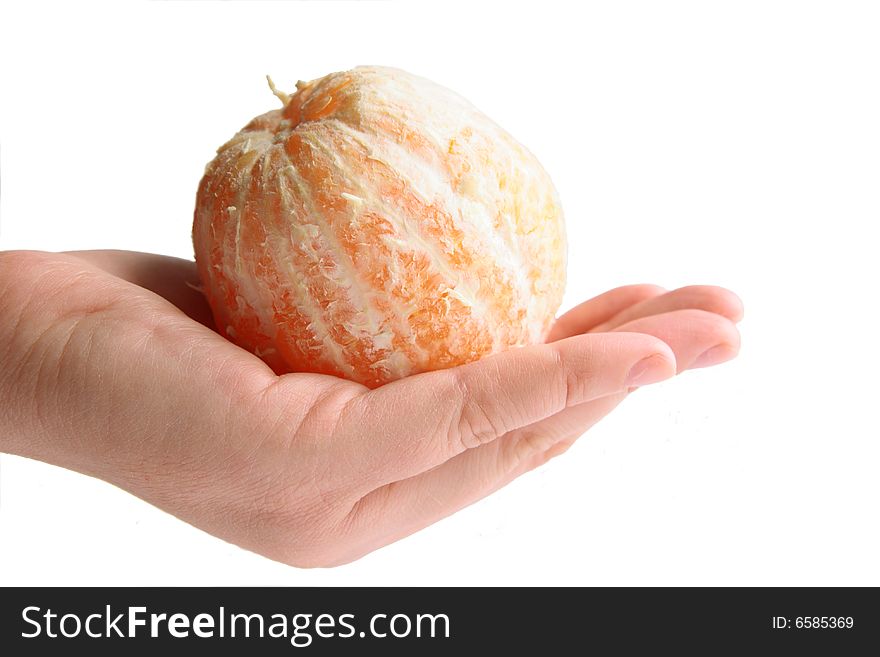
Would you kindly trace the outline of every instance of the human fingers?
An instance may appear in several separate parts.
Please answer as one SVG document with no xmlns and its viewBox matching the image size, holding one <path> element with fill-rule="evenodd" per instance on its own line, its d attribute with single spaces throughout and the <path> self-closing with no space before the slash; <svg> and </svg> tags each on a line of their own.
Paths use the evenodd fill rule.
<svg viewBox="0 0 880 657">
<path fill-rule="evenodd" d="M 551 342 L 588 332 L 598 325 L 609 320 L 630 306 L 665 293 L 666 289 L 653 285 L 641 284 L 618 287 L 582 303 L 560 316 L 556 321 L 546 341 Z"/>
<path fill-rule="evenodd" d="M 710 351 L 718 345 L 728 345 L 735 356 L 735 346 L 739 344 L 739 333 L 729 320 L 700 311 L 680 311 L 646 317 L 629 323 L 618 330 L 625 331 L 636 330 L 662 339 L 670 348 L 675 356 L 679 373 L 692 367 L 700 367 L 708 364 L 699 362 L 699 355 Z M 562 433 L 581 435 L 594 423 L 592 413 L 587 410 L 592 402 L 567 408 L 557 414 L 523 429 L 527 433 L 534 435 L 544 433 L 552 438 L 560 433 L 560 426 L 566 430 Z"/>
<path fill-rule="evenodd" d="M 595 326 L 592 330 L 596 332 L 608 331 L 640 318 L 677 310 L 696 309 L 716 314 L 735 322 L 741 321 L 743 314 L 743 304 L 737 295 L 727 289 L 715 286 L 688 286 L 657 296 L 642 301 L 624 309 L 618 314 Z"/>
<path fill-rule="evenodd" d="M 609 413 L 626 397 L 627 392 L 620 392 L 568 407 L 555 415 L 513 431 L 503 437 L 462 453 L 443 464 L 420 475 L 381 487 L 362 498 L 354 507 L 345 525 L 352 537 L 351 545 L 371 549 L 410 534 L 492 493 L 519 476 L 567 450 L 578 438 Z M 735 354 L 734 345 L 738 345 L 738 333 L 730 320 L 706 311 L 686 310 L 645 317 L 629 323 L 620 330 L 635 330 L 659 337 L 671 348 L 682 370 L 690 366 L 701 366 L 698 355 L 724 344 Z"/>
<path fill-rule="evenodd" d="M 711 350 L 719 344 L 733 345 L 738 344 L 738 333 L 728 320 L 695 310 L 692 314 L 670 313 L 651 316 L 632 322 L 620 330 L 635 330 L 659 337 L 669 346 L 675 356 L 679 372 L 694 366 L 700 366 L 694 356 Z M 523 446 L 530 446 L 537 455 L 550 447 L 550 443 L 558 440 L 560 436 L 567 438 L 580 436 L 597 421 L 596 408 L 604 408 L 606 398 L 567 408 L 552 416 L 514 432 L 513 436 L 524 435 L 528 438 Z M 504 458 L 503 443 L 509 443 L 511 436 L 506 436 L 503 441 L 490 442 L 499 449 L 494 458 L 502 473 L 514 469 Z M 479 448 L 486 454 L 488 446 Z M 608 406 L 605 412 L 609 412 L 614 406 Z M 618 396 L 621 402 L 624 396 Z M 681 330 L 686 325 L 688 330 Z"/>
<path fill-rule="evenodd" d="M 645 332 L 658 338 L 669 344 L 675 354 L 679 373 L 685 370 L 711 366 L 730 360 L 738 354 L 740 343 L 740 335 L 732 320 L 715 313 L 696 309 L 686 309 L 667 312 L 632 320 L 620 326 L 614 331 L 635 332 Z"/>
</svg>

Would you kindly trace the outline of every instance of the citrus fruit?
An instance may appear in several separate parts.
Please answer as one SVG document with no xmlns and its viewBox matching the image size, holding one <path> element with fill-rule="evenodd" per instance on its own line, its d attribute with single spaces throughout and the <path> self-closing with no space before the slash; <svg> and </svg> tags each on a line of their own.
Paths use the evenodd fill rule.
<svg viewBox="0 0 880 657">
<path fill-rule="evenodd" d="M 343 377 L 374 387 L 411 374 L 459 365 L 505 349 L 543 341 L 552 323 L 565 285 L 566 247 L 562 208 L 550 178 L 532 154 L 462 97 L 425 79 L 392 68 L 365 66 L 299 84 L 291 96 L 273 89 L 284 105 L 255 118 L 219 149 L 199 185 L 193 228 L 196 262 L 220 333 L 265 360 L 277 372 L 315 372 Z"/>
</svg>

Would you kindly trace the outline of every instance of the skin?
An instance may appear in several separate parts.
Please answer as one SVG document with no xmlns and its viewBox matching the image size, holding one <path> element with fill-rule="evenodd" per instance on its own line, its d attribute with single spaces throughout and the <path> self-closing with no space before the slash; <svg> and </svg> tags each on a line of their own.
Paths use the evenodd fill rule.
<svg viewBox="0 0 880 657">
<path fill-rule="evenodd" d="M 718 287 L 694 286 L 668 292 L 651 284 L 620 287 L 583 303 L 559 318 L 546 344 L 508 351 L 458 368 L 413 376 L 375 389 L 329 376 L 301 373 L 277 376 L 260 360 L 215 333 L 193 262 L 150 254 L 115 251 L 61 253 L 0 251 L 0 451 L 37 459 L 106 480 L 216 536 L 276 560 L 304 568 L 343 564 L 429 525 L 482 498 L 561 453 L 636 389 L 692 368 L 719 364 L 737 355 L 742 304 L 734 294 Z"/>
</svg>

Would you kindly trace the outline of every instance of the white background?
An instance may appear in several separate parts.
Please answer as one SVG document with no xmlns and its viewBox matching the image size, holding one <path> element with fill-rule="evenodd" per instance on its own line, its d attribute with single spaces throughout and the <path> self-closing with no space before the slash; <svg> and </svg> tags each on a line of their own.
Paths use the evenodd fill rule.
<svg viewBox="0 0 880 657">
<path fill-rule="evenodd" d="M 878 427 L 878 228 L 880 197 L 880 19 L 871 2 L 482 3 L 466 3 L 220 3 L 4 4 L 0 21 L 0 162 L 2 177 L 0 248 L 68 249 L 114 247 L 191 257 L 190 224 L 196 184 L 214 150 L 252 117 L 278 105 L 262 77 L 270 72 L 280 88 L 363 63 L 394 65 L 428 77 L 461 92 L 534 151 L 551 174 L 562 196 L 570 237 L 570 266 L 565 308 L 612 287 L 633 282 L 720 284 L 739 292 L 747 306 L 739 361 L 680 377 L 636 394 L 563 457 L 454 517 L 344 568 L 306 571 L 289 568 L 225 544 L 104 483 L 42 464 L 5 456 L 0 464 L 0 584 L 295 584 L 880 585 L 880 431 Z"/>
</svg>

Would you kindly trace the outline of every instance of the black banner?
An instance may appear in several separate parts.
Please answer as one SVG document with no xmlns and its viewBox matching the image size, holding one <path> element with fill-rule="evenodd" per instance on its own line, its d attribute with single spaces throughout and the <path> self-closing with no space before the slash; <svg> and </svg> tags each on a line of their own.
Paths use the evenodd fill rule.
<svg viewBox="0 0 880 657">
<path fill-rule="evenodd" d="M 0 589 L 0 655 L 52 654 L 81 649 L 92 655 L 112 655 L 146 652 L 165 655 L 188 654 L 200 649 L 238 654 L 347 654 L 380 651 L 384 654 L 446 654 L 462 649 L 512 650 L 514 654 L 550 654 L 612 649 L 642 655 L 647 642 L 659 652 L 715 654 L 719 649 L 764 650 L 785 654 L 791 651 L 845 655 L 880 647 L 880 602 L 876 589 L 810 588 L 779 589 L 775 588 L 573 589 L 348 588 Z"/>
</svg>

